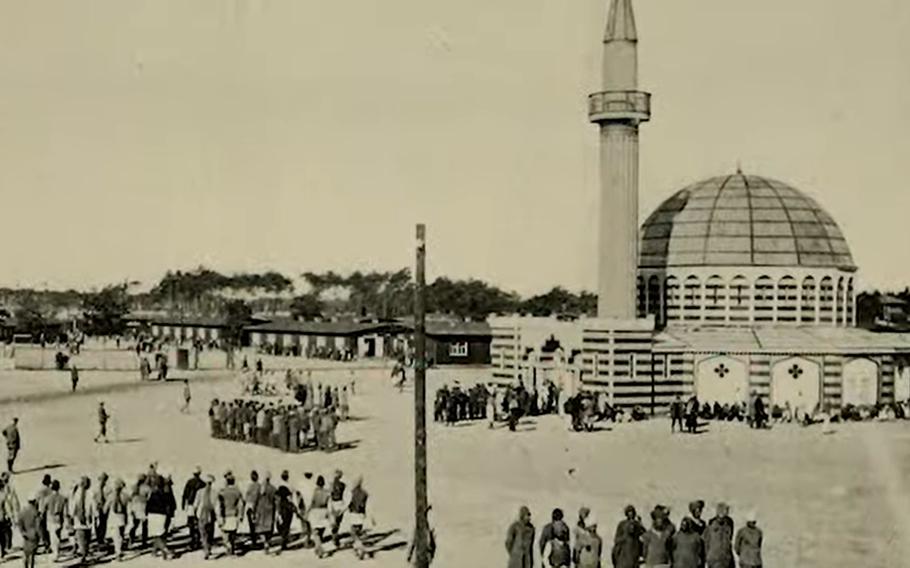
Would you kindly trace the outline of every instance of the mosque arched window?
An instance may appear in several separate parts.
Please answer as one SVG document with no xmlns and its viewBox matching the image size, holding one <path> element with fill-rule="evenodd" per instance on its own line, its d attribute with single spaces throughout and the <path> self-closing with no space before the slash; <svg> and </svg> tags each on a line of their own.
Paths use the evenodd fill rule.
<svg viewBox="0 0 910 568">
<path fill-rule="evenodd" d="M 797 283 L 795 279 L 788 275 L 780 279 L 778 283 L 776 297 L 776 302 L 778 313 L 777 321 L 786 322 L 797 322 L 797 308 L 799 304 Z"/>
<path fill-rule="evenodd" d="M 834 298 L 835 314 L 835 325 L 843 325 L 846 317 L 845 300 L 845 284 L 843 276 L 838 279 Z"/>
<path fill-rule="evenodd" d="M 724 321 L 727 302 L 727 292 L 725 283 L 721 277 L 717 275 L 713 275 L 706 280 L 704 303 L 706 311 L 706 320 L 716 322 Z"/>
<path fill-rule="evenodd" d="M 763 275 L 756 280 L 755 287 L 755 322 L 769 322 L 773 320 L 773 313 L 775 300 L 774 293 L 774 284 L 772 279 L 768 276 Z"/>
<path fill-rule="evenodd" d="M 637 297 L 637 312 L 639 317 L 644 317 L 647 312 L 647 292 L 645 288 L 643 276 L 639 275 L 637 279 L 636 293 Z"/>
<path fill-rule="evenodd" d="M 664 318 L 663 313 L 661 288 L 660 287 L 660 278 L 656 275 L 652 275 L 648 278 L 647 289 L 648 306 L 647 313 L 655 316 L 655 320 L 660 324 Z"/>
<path fill-rule="evenodd" d="M 821 280 L 819 291 L 819 319 L 821 323 L 833 323 L 834 311 L 834 282 L 831 277 L 827 276 Z"/>
<path fill-rule="evenodd" d="M 669 276 L 666 280 L 664 289 L 667 321 L 679 321 L 681 318 L 680 293 L 679 282 L 675 276 Z"/>
<path fill-rule="evenodd" d="M 683 319 L 687 321 L 695 321 L 700 319 L 701 297 L 701 282 L 697 276 L 691 275 L 686 278 L 684 285 L 684 294 Z"/>
<path fill-rule="evenodd" d="M 854 321 L 854 279 L 850 277 L 847 281 L 846 296 L 846 326 L 852 326 Z"/>
<path fill-rule="evenodd" d="M 729 287 L 729 298 L 730 322 L 736 322 L 747 323 L 749 320 L 749 315 L 751 300 L 751 287 L 746 277 L 741 275 L 738 275 L 731 280 Z"/>
<path fill-rule="evenodd" d="M 812 276 L 807 276 L 802 282 L 800 300 L 800 323 L 815 323 L 815 309 L 817 298 L 816 282 Z"/>
</svg>

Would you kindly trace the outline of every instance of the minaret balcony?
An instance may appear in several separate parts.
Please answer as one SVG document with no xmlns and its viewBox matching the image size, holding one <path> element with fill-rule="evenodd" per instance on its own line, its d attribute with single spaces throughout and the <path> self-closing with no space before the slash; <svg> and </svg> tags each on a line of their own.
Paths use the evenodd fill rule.
<svg viewBox="0 0 910 568">
<path fill-rule="evenodd" d="M 627 121 L 636 122 L 642 122 L 650 120 L 650 93 L 635 91 L 608 91 L 593 94 L 589 96 L 589 118 L 591 122 Z"/>
</svg>

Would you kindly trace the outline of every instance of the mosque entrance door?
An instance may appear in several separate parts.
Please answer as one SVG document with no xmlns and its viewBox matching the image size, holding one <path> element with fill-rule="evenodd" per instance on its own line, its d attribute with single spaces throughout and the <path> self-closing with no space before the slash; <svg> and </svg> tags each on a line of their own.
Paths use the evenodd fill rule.
<svg viewBox="0 0 910 568">
<path fill-rule="evenodd" d="M 744 362 L 728 356 L 713 356 L 699 362 L 696 375 L 696 395 L 700 403 L 737 404 L 748 400 L 749 390 L 747 368 Z"/>
<path fill-rule="evenodd" d="M 813 361 L 802 358 L 788 358 L 775 364 L 772 371 L 771 398 L 772 405 L 783 407 L 788 404 L 795 415 L 800 415 L 813 412 L 821 400 L 821 378 L 820 365 Z"/>
<path fill-rule="evenodd" d="M 870 359 L 861 358 L 851 360 L 844 364 L 842 375 L 842 405 L 865 406 L 872 406 L 878 403 L 879 378 L 878 365 Z"/>
</svg>

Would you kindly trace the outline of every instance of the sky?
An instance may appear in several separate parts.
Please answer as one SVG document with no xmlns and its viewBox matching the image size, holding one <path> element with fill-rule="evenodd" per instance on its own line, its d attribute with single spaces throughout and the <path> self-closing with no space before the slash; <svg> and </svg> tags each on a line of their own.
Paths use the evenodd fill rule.
<svg viewBox="0 0 910 568">
<path fill-rule="evenodd" d="M 527 295 L 561 285 L 575 290 L 596 288 L 597 130 L 586 119 L 586 96 L 597 89 L 607 0 L 246 0 L 65 0 L 0 0 L 0 285 L 89 288 L 129 279 L 152 283 L 168 269 L 190 269 L 201 264 L 226 272 L 275 269 L 294 277 L 307 270 L 384 270 L 413 265 L 415 223 L 427 223 L 429 276 L 478 277 Z M 636 0 L 641 88 L 653 93 L 653 120 L 641 128 L 641 218 L 687 183 L 737 169 L 786 181 L 818 199 L 842 226 L 866 286 L 901 287 L 910 284 L 909 194 L 906 186 L 910 139 L 910 6 L 901 0 Z"/>
</svg>

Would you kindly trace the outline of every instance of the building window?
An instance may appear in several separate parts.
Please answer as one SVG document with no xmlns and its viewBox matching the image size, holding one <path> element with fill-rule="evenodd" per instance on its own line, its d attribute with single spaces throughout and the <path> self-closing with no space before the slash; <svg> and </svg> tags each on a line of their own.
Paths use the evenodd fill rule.
<svg viewBox="0 0 910 568">
<path fill-rule="evenodd" d="M 451 343 L 449 346 L 449 355 L 452 357 L 468 357 L 468 342 L 458 342 L 456 343 Z"/>
</svg>

